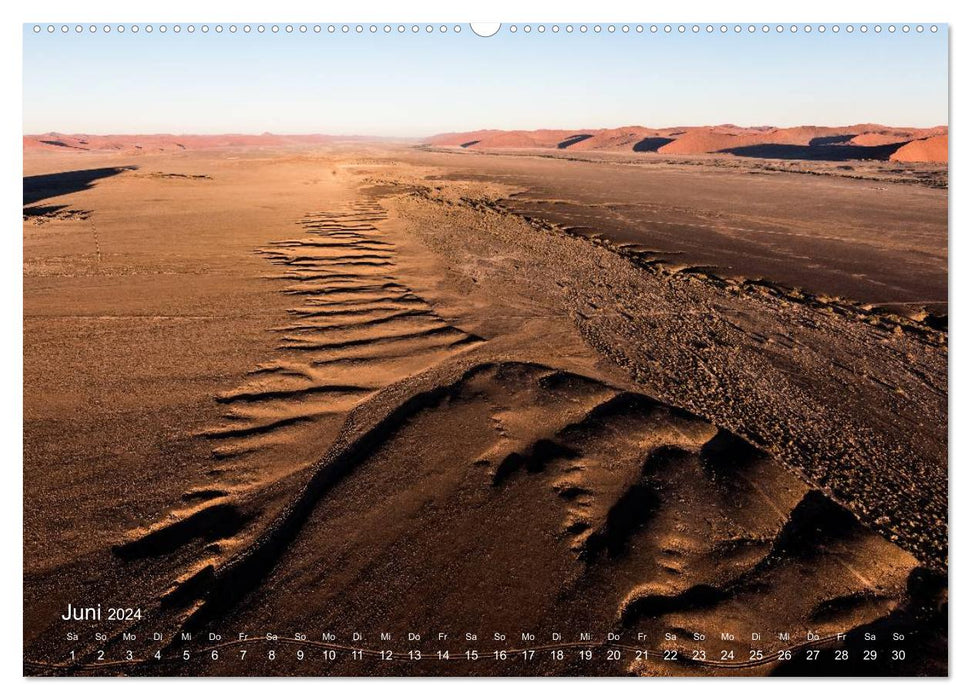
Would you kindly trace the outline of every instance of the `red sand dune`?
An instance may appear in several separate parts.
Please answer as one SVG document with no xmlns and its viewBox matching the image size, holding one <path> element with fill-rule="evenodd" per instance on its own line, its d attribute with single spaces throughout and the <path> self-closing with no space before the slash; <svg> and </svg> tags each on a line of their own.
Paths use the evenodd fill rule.
<svg viewBox="0 0 971 700">
<path fill-rule="evenodd" d="M 630 126 L 613 129 L 606 129 L 587 132 L 589 137 L 572 145 L 565 146 L 573 150 L 656 150 L 660 144 L 674 138 L 674 134 L 678 134 L 683 131 L 679 129 L 653 129 L 637 126 Z M 638 148 L 638 144 L 644 143 L 644 148 Z M 662 139 L 660 143 L 655 140 Z"/>
<path fill-rule="evenodd" d="M 499 149 L 565 149 L 579 151 L 654 151 L 669 155 L 690 155 L 721 152 L 760 146 L 803 147 L 775 149 L 776 154 L 764 157 L 805 157 L 826 158 L 826 148 L 845 147 L 838 153 L 833 151 L 835 159 L 864 158 L 886 159 L 892 153 L 896 154 L 890 146 L 946 136 L 948 127 L 920 128 L 892 128 L 877 124 L 861 124 L 834 127 L 806 126 L 779 128 L 769 126 L 743 127 L 727 124 L 718 126 L 680 127 L 657 129 L 640 126 L 630 126 L 608 129 L 511 131 L 487 130 L 440 134 L 425 140 L 428 145 L 466 148 L 476 150 Z M 946 148 L 926 152 L 915 145 L 905 157 L 947 161 Z M 746 155 L 762 155 L 770 152 L 752 148 Z"/>
<path fill-rule="evenodd" d="M 876 146 L 900 143 L 947 134 L 947 127 L 936 127 L 928 129 L 891 129 L 881 128 L 856 135 L 850 142 L 855 145 L 868 146 Z"/>
<path fill-rule="evenodd" d="M 575 131 L 565 130 L 506 131 L 500 130 L 482 130 L 478 131 L 442 134 L 429 140 L 433 145 L 456 146 L 471 148 L 555 148 L 562 142 L 578 134 L 587 133 L 582 130 Z"/>
<path fill-rule="evenodd" d="M 870 147 L 894 144 L 912 140 L 912 136 L 904 135 L 897 131 L 884 131 L 882 132 L 868 132 L 854 136 L 850 141 L 850 144 Z"/>
<path fill-rule="evenodd" d="M 899 149 L 890 156 L 890 160 L 904 162 L 939 162 L 944 163 L 948 162 L 948 134 L 943 134 L 925 139 L 912 141 Z"/>
<path fill-rule="evenodd" d="M 670 143 L 658 149 L 659 153 L 672 154 L 692 154 L 711 153 L 731 148 L 755 144 L 760 142 L 761 134 L 756 132 L 736 131 L 730 129 L 704 127 L 691 129 Z"/>
</svg>

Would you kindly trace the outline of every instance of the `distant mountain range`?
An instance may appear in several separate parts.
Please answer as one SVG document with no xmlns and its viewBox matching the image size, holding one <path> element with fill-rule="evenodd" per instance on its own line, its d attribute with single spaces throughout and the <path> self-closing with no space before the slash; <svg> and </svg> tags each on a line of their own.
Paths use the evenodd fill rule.
<svg viewBox="0 0 971 700">
<path fill-rule="evenodd" d="M 375 137 L 353 136 L 337 136 L 321 134 L 297 135 L 281 135 L 268 133 L 250 134 L 187 135 L 153 134 L 95 135 L 50 132 L 45 134 L 23 136 L 23 149 L 28 150 L 41 149 L 45 150 L 112 151 L 125 153 L 156 152 L 242 147 L 277 147 L 325 144 L 352 141 L 382 141 Z"/>
<path fill-rule="evenodd" d="M 651 152 L 669 155 L 689 155 L 719 153 L 753 157 L 831 160 L 870 159 L 910 162 L 948 162 L 948 130 L 946 126 L 927 128 L 894 128 L 873 123 L 838 127 L 803 126 L 784 128 L 768 127 L 740 127 L 733 125 L 690 127 L 653 128 L 633 126 L 606 129 L 509 131 L 489 130 L 440 134 L 425 140 L 428 145 L 478 150 L 511 149 L 551 149 L 577 151 Z"/>
<path fill-rule="evenodd" d="M 948 127 L 902 128 L 871 124 L 838 127 L 803 126 L 783 128 L 771 127 L 741 127 L 733 125 L 690 127 L 651 128 L 639 126 L 582 130 L 486 130 L 440 134 L 419 141 L 427 145 L 474 150 L 537 149 L 580 151 L 655 153 L 667 155 L 691 155 L 715 153 L 764 158 L 831 160 L 873 159 L 906 162 L 948 162 Z M 195 135 L 150 134 L 143 135 L 95 135 L 51 133 L 23 136 L 24 150 L 75 151 L 111 151 L 129 154 L 240 147 L 279 147 L 390 140 L 364 136 L 248 134 Z"/>
</svg>

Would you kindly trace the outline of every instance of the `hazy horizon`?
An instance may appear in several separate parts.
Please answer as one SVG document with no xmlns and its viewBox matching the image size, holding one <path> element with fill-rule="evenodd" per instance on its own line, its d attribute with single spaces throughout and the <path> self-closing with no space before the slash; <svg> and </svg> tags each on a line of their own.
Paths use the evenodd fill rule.
<svg viewBox="0 0 971 700">
<path fill-rule="evenodd" d="M 636 125 L 655 127 L 732 125 L 837 126 L 867 123 L 920 128 L 948 125 L 948 31 L 901 32 L 719 33 L 512 33 L 505 30 L 487 40 L 473 35 L 465 24 L 461 33 L 327 33 L 221 33 L 99 32 L 37 33 L 24 26 L 24 134 L 81 133 L 104 135 L 145 134 L 314 134 L 412 139 L 443 133 L 483 130 L 596 129 Z"/>
<path fill-rule="evenodd" d="M 488 127 L 479 127 L 456 129 L 445 132 L 408 136 L 392 134 L 370 134 L 336 133 L 319 131 L 303 132 L 270 131 L 252 132 L 230 131 L 212 131 L 178 132 L 168 131 L 146 132 L 107 132 L 73 131 L 62 129 L 52 129 L 39 132 L 24 132 L 22 136 L 38 136 L 50 134 L 56 134 L 68 136 L 96 136 L 100 137 L 121 136 L 200 136 L 256 136 L 267 135 L 283 137 L 304 137 L 315 136 L 361 140 L 369 139 L 393 141 L 413 141 L 449 133 L 465 133 L 489 131 L 527 132 L 544 130 L 567 131 L 591 131 L 630 128 L 641 128 L 662 130 L 676 128 L 690 129 L 701 128 L 784 129 L 804 127 L 823 128 L 836 128 L 861 124 L 870 124 L 893 129 L 920 129 L 949 128 L 949 123 L 922 125 L 889 123 L 885 121 L 869 120 L 852 124 L 742 124 L 724 123 L 653 125 L 630 123 L 619 125 L 593 127 L 589 126 L 549 128 L 550 127 L 495 129 Z"/>
</svg>

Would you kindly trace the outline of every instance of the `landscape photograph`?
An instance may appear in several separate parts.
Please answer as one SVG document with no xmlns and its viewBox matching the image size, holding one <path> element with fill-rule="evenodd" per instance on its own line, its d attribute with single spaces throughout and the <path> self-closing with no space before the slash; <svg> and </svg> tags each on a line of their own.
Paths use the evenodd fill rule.
<svg viewBox="0 0 971 700">
<path fill-rule="evenodd" d="M 948 676 L 948 27 L 944 25 L 798 25 L 504 24 L 487 32 L 467 24 L 169 24 L 23 25 L 23 674 L 27 676 L 626 676 Z"/>
</svg>

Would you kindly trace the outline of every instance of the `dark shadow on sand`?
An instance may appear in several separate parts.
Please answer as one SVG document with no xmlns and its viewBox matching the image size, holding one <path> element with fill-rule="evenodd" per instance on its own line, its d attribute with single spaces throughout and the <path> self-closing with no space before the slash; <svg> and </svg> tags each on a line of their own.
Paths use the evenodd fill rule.
<svg viewBox="0 0 971 700">
<path fill-rule="evenodd" d="M 557 149 L 565 149 L 578 143 L 586 140 L 592 138 L 593 134 L 576 134 L 565 139 L 557 144 Z"/>
<path fill-rule="evenodd" d="M 41 175 L 23 177 L 23 204 L 26 205 L 46 199 L 85 190 L 91 188 L 96 180 L 113 176 L 125 171 L 137 169 L 137 165 L 73 171 Z"/>
<path fill-rule="evenodd" d="M 842 134 L 844 135 L 823 136 L 810 139 L 809 144 L 810 147 L 824 146 L 828 145 L 839 144 L 847 145 L 848 143 L 854 136 L 853 134 Z"/>
<path fill-rule="evenodd" d="M 634 144 L 632 150 L 635 152 L 657 152 L 659 148 L 673 141 L 675 139 L 662 137 L 647 137 Z"/>
<path fill-rule="evenodd" d="M 57 140 L 40 140 L 40 143 L 44 144 L 49 145 L 78 150 L 89 150 L 78 146 L 74 146 L 67 143 L 63 141 Z"/>
<path fill-rule="evenodd" d="M 771 159 L 816 160 L 838 161 L 855 160 L 889 160 L 889 156 L 908 142 L 904 142 L 877 146 L 863 146 L 848 144 L 795 145 L 783 144 L 762 144 L 725 149 L 719 152 L 738 156 Z"/>
<path fill-rule="evenodd" d="M 23 217 L 41 217 L 52 216 L 65 209 L 66 205 L 51 205 L 49 206 L 40 206 L 24 207 L 23 212 Z"/>
</svg>

